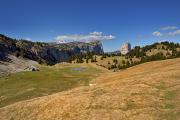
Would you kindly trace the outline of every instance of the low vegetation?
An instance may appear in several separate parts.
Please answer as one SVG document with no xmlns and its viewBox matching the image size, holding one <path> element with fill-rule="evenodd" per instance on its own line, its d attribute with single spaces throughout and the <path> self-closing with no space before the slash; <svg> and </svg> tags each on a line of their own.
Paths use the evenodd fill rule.
<svg viewBox="0 0 180 120">
<path fill-rule="evenodd" d="M 89 65 L 67 65 L 60 64 L 62 65 L 50 66 L 39 66 L 40 70 L 41 71 L 29 72 L 31 71 L 22 72 L 11 74 L 7 76 L 0 77 L 0 107 L 1 107 L 23 100 L 25 100 L 41 96 L 47 95 L 58 92 L 66 90 L 68 90 L 75 87 L 80 86 L 88 85 L 89 81 L 94 78 L 98 76 L 102 71 L 93 67 Z"/>
</svg>

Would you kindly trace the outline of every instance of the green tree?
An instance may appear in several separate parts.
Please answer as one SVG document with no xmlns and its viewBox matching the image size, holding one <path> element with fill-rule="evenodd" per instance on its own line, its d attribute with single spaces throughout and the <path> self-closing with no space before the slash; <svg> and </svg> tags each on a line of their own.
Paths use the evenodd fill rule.
<svg viewBox="0 0 180 120">
<path fill-rule="evenodd" d="M 102 55 L 100 59 L 103 60 L 104 58 Z"/>
<path fill-rule="evenodd" d="M 95 62 L 94 61 L 93 57 L 92 59 L 91 57 L 91 63 Z"/>
<path fill-rule="evenodd" d="M 122 64 L 125 64 L 125 60 L 122 60 Z"/>
<path fill-rule="evenodd" d="M 97 62 L 96 55 L 94 61 L 95 62 Z"/>
<path fill-rule="evenodd" d="M 130 66 L 130 62 L 128 61 L 126 61 L 126 66 L 129 67 Z"/>
<path fill-rule="evenodd" d="M 87 64 L 89 59 L 87 58 L 86 58 L 86 62 Z"/>
<path fill-rule="evenodd" d="M 119 60 L 115 59 L 114 58 L 113 63 L 117 64 L 119 62 L 117 61 Z"/>
</svg>

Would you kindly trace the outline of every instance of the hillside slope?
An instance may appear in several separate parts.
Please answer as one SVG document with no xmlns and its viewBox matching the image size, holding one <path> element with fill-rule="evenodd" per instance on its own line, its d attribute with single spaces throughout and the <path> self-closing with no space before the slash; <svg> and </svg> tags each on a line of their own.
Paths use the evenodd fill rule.
<svg viewBox="0 0 180 120">
<path fill-rule="evenodd" d="M 166 60 L 146 63 L 132 67 L 128 69 L 119 72 L 113 73 L 107 73 L 104 75 L 97 78 L 92 81 L 93 86 L 82 87 L 48 96 L 34 99 L 26 101 L 16 103 L 0 109 L 0 120 L 30 120 L 34 119 L 43 120 L 87 120 L 120 120 L 118 119 L 127 120 L 180 120 L 180 59 L 178 58 L 176 59 Z"/>
<path fill-rule="evenodd" d="M 31 66 L 35 66 L 39 64 L 35 61 L 30 60 L 28 59 L 18 58 L 12 55 L 9 55 L 5 57 L 11 61 L 1 61 L 0 59 L 0 76 L 3 75 L 7 75 L 11 73 L 22 72 L 20 71 L 25 71 L 25 69 Z"/>
</svg>

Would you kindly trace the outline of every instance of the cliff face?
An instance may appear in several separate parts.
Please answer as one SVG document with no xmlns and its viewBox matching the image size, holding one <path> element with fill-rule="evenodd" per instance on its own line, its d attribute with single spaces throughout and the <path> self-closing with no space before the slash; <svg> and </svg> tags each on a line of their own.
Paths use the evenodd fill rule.
<svg viewBox="0 0 180 120">
<path fill-rule="evenodd" d="M 71 56 L 76 54 L 90 52 L 94 52 L 95 54 L 99 54 L 103 53 L 103 50 L 102 45 L 100 41 L 96 41 L 89 43 L 77 42 L 73 42 L 64 44 L 46 43 L 34 42 L 23 40 L 17 40 L 10 38 L 7 37 L 3 35 L 0 35 L 0 60 L 6 60 L 6 56 L 7 54 L 11 54 L 16 56 L 18 57 L 19 56 L 40 62 L 44 63 L 53 64 L 60 62 L 62 62 L 68 60 L 70 57 Z"/>
</svg>

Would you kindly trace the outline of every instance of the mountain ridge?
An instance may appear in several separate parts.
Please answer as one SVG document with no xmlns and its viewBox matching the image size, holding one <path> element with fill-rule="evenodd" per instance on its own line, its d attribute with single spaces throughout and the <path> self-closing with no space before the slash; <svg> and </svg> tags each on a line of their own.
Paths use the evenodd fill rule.
<svg viewBox="0 0 180 120">
<path fill-rule="evenodd" d="M 93 52 L 96 54 L 101 54 L 105 51 L 103 51 L 102 43 L 99 41 L 94 41 L 90 43 L 76 42 L 67 43 L 61 44 L 53 44 L 42 42 L 35 42 L 24 40 L 18 40 L 10 38 L 4 35 L 0 34 L 0 60 L 6 60 L 6 55 L 8 54 L 12 54 L 18 57 L 20 56 L 24 58 L 29 58 L 27 59 L 38 61 L 39 63 L 54 64 L 61 62 L 66 61 L 73 55 L 83 53 L 89 52 Z"/>
</svg>

